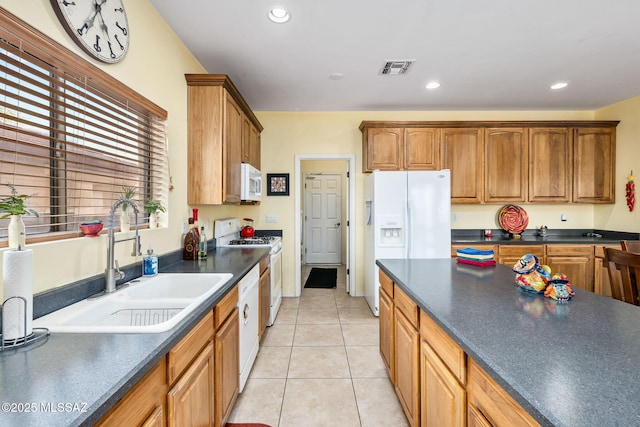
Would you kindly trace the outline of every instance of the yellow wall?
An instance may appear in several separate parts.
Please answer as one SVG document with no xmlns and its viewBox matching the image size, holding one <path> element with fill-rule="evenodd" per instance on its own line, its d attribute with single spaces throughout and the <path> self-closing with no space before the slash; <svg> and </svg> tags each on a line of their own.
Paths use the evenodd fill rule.
<svg viewBox="0 0 640 427">
<path fill-rule="evenodd" d="M 105 65 L 89 59 L 70 39 L 58 22 L 49 0 L 0 0 L 0 6 L 91 62 L 168 111 L 167 127 L 170 164 L 175 189 L 169 196 L 168 214 L 162 219 L 166 227 L 152 231 L 144 230 L 141 237 L 143 252 L 151 245 L 159 255 L 179 248 L 182 221 L 187 218 L 186 195 L 186 92 L 185 73 L 202 73 L 204 69 L 176 36 L 147 0 L 125 0 L 131 33 L 131 42 L 127 57 L 119 64 Z M 62 241 L 27 245 L 34 251 L 34 292 L 36 293 L 98 274 L 102 274 L 106 265 L 107 236 L 94 239 L 80 238 Z M 131 256 L 131 242 L 116 245 L 116 256 L 121 266 L 142 260 Z M 216 208 L 208 208 L 204 214 L 210 217 L 235 215 L 237 208 L 217 208 L 221 213 L 215 213 Z"/>
<path fill-rule="evenodd" d="M 625 200 L 625 186 L 629 175 L 632 170 L 636 177 L 636 185 L 640 190 L 640 96 L 595 111 L 595 120 L 621 120 L 616 130 L 616 172 L 615 187 L 616 205 L 595 206 L 594 222 L 600 228 L 636 232 L 640 232 L 640 217 L 638 213 L 640 206 L 636 205 L 634 212 L 629 212 Z"/>
<path fill-rule="evenodd" d="M 623 149 L 637 155 L 638 116 L 640 97 L 598 111 L 466 112 L 457 111 L 395 112 L 350 112 L 312 113 L 256 112 L 265 129 L 262 135 L 262 173 L 289 172 L 291 179 L 291 197 L 264 197 L 260 206 L 223 207 L 199 205 L 201 222 L 209 226 L 214 219 L 232 216 L 254 217 L 256 228 L 284 229 L 283 278 L 285 295 L 294 292 L 294 186 L 299 184 L 293 182 L 295 154 L 335 153 L 356 155 L 356 251 L 355 268 L 358 279 L 357 288 L 362 292 L 362 191 L 363 185 L 361 135 L 358 126 L 362 120 L 562 120 L 623 119 L 618 129 L 618 149 L 617 204 L 612 207 L 537 205 L 527 205 L 531 228 L 544 224 L 552 228 L 606 228 L 625 231 L 640 230 L 636 215 L 624 211 L 624 176 L 632 166 L 632 156 L 625 154 Z M 111 65 L 95 64 L 168 111 L 168 141 L 171 172 L 175 189 L 169 197 L 169 213 L 164 219 L 166 228 L 142 232 L 143 249 L 152 246 L 159 255 L 179 248 L 182 224 L 189 215 L 186 199 L 186 88 L 184 74 L 205 72 L 203 68 L 156 12 L 148 0 L 125 0 L 132 37 L 129 53 L 123 62 Z M 106 237 L 94 239 L 79 238 L 64 241 L 28 245 L 34 250 L 36 264 L 34 290 L 38 292 L 104 272 L 106 260 Z M 0 0 L 1 6 L 81 56 L 87 58 L 71 41 L 58 22 L 48 0 Z M 494 218 L 501 205 L 467 206 L 456 205 L 453 209 L 459 219 L 451 225 L 455 228 L 498 228 Z M 130 244 L 119 244 L 116 248 L 116 256 L 122 265 L 141 260 L 130 256 Z M 278 224 L 267 224 L 264 217 L 268 214 L 278 215 Z M 566 213 L 570 221 L 560 222 L 560 213 Z"/>
</svg>

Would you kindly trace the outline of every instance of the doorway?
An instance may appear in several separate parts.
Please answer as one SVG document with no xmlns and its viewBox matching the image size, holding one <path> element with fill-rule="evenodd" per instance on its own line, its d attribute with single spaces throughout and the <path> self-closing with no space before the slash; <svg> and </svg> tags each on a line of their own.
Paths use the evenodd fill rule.
<svg viewBox="0 0 640 427">
<path fill-rule="evenodd" d="M 304 173 L 303 238 L 302 236 L 304 264 L 343 264 L 342 253 L 343 234 L 342 219 L 343 215 L 342 208 L 342 175 L 338 173 Z M 344 163 L 338 160 L 338 164 Z"/>
<path fill-rule="evenodd" d="M 355 229 L 349 224 L 354 224 L 353 218 L 355 214 L 355 178 L 355 154 L 307 154 L 295 156 L 295 171 L 294 176 L 295 182 L 301 184 L 294 187 L 295 191 L 294 202 L 295 208 L 298 213 L 295 217 L 295 296 L 300 296 L 303 285 L 304 276 L 302 271 L 307 262 L 313 265 L 335 264 L 322 257 L 327 256 L 339 245 L 340 251 L 338 264 L 343 267 L 338 269 L 345 272 L 346 290 L 350 295 L 355 296 L 355 268 L 350 265 L 354 261 Z M 324 246 L 325 253 L 319 259 L 312 256 L 310 261 L 306 258 L 304 251 L 308 243 L 307 236 L 310 232 L 306 227 L 304 216 L 312 207 L 306 208 L 307 203 L 306 199 L 309 194 L 305 191 L 303 182 L 307 182 L 307 176 L 316 176 L 313 180 L 320 176 L 326 176 L 327 180 L 319 180 L 325 184 L 324 190 L 319 190 L 313 197 L 317 200 L 324 194 L 325 200 L 324 207 L 335 210 L 338 204 L 336 198 L 339 197 L 340 211 L 340 221 L 335 220 L 337 212 L 329 212 L 323 215 L 326 221 L 334 221 L 333 231 L 328 222 L 315 231 L 321 235 L 323 227 L 325 232 L 324 240 L 320 238 L 311 240 Z M 332 181 L 330 175 L 340 175 L 340 195 L 335 194 L 331 195 L 332 188 L 338 184 Z M 335 172 L 336 165 L 340 165 L 342 172 Z M 336 234 L 340 234 L 340 243 L 338 243 Z M 326 168 L 332 170 L 323 170 L 323 164 Z M 310 162 L 315 165 L 310 169 Z M 333 262 L 337 259 L 334 254 Z"/>
</svg>

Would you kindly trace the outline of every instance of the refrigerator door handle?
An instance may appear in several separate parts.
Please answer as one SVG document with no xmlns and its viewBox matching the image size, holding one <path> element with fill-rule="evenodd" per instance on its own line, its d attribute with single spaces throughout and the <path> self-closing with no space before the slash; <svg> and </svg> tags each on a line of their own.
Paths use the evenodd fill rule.
<svg viewBox="0 0 640 427">
<path fill-rule="evenodd" d="M 405 243 L 406 241 L 405 248 L 406 248 L 405 259 L 410 258 L 411 252 L 411 248 L 412 240 L 411 236 L 412 222 L 412 216 L 411 203 L 409 199 L 405 203 L 405 229 L 403 230 L 405 235 Z"/>
</svg>

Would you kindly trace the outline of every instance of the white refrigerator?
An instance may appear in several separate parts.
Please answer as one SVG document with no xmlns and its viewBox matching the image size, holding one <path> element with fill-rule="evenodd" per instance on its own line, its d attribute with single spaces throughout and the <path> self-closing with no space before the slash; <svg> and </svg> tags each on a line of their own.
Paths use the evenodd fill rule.
<svg viewBox="0 0 640 427">
<path fill-rule="evenodd" d="M 375 316 L 379 316 L 379 269 L 374 262 L 378 259 L 433 258 L 450 258 L 451 244 L 451 227 L 450 170 L 430 171 L 381 171 L 375 170 L 365 178 L 365 230 L 364 247 L 365 269 L 365 298 Z"/>
</svg>

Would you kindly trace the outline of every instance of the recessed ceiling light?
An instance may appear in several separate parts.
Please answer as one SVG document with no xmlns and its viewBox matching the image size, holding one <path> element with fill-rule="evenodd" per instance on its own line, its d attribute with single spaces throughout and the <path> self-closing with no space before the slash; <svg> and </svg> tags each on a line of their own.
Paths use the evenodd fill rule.
<svg viewBox="0 0 640 427">
<path fill-rule="evenodd" d="M 270 10 L 268 14 L 268 18 L 273 22 L 278 23 L 286 23 L 290 18 L 291 17 L 289 13 L 286 9 L 279 7 L 274 7 L 274 8 Z"/>
<path fill-rule="evenodd" d="M 559 82 L 550 86 L 550 89 L 555 90 L 562 89 L 568 86 L 568 83 L 564 82 Z"/>
<path fill-rule="evenodd" d="M 426 86 L 427 89 L 435 89 L 441 86 L 439 82 L 432 81 L 434 82 L 429 82 Z"/>
<path fill-rule="evenodd" d="M 329 78 L 332 80 L 339 80 L 343 78 L 343 74 L 341 73 L 333 73 L 329 75 Z"/>
</svg>

